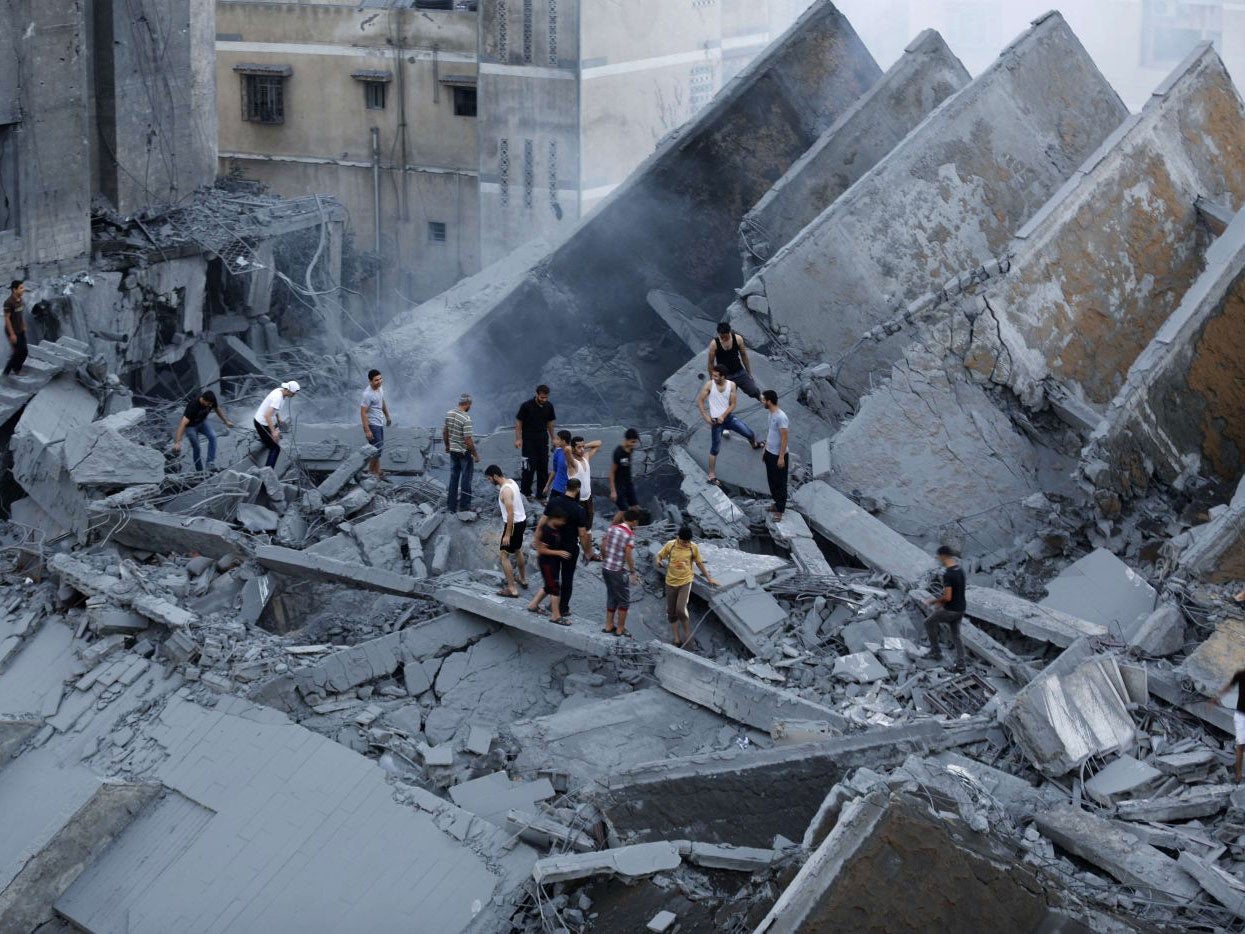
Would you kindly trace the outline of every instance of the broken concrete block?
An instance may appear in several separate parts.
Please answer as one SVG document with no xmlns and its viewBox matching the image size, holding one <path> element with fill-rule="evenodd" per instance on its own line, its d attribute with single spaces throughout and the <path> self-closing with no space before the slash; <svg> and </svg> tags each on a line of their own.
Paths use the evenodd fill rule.
<svg viewBox="0 0 1245 934">
<path fill-rule="evenodd" d="M 346 456 L 341 463 L 316 489 L 324 499 L 330 499 L 338 494 L 354 477 L 363 466 L 378 454 L 374 446 L 367 444 Z"/>
<path fill-rule="evenodd" d="M 686 855 L 689 862 L 707 868 L 715 868 L 749 872 L 768 868 L 773 862 L 776 853 L 771 849 L 765 849 L 696 842 L 692 842 Z"/>
<path fill-rule="evenodd" d="M 448 567 L 449 559 L 449 553 L 452 540 L 449 534 L 444 533 L 437 536 L 434 543 L 430 569 L 434 577 L 445 573 Z"/>
<path fill-rule="evenodd" d="M 516 834 L 527 843 L 544 848 L 552 848 L 556 843 L 582 853 L 596 849 L 595 841 L 587 834 L 559 822 L 543 814 L 534 814 L 516 810 L 509 810 L 506 816 L 506 830 Z"/>
<path fill-rule="evenodd" d="M 477 755 L 487 755 L 496 733 L 491 728 L 472 723 L 466 743 L 466 749 Z"/>
<path fill-rule="evenodd" d="M 341 508 L 345 517 L 354 516 L 369 506 L 374 498 L 374 494 L 365 488 L 357 488 L 339 499 L 336 504 Z"/>
<path fill-rule="evenodd" d="M 1158 594 L 1149 583 L 1112 553 L 1103 548 L 1098 548 L 1067 567 L 1047 585 L 1048 596 L 1038 604 L 1103 626 L 1114 638 L 1130 641 L 1139 628 L 1155 609 Z"/>
<path fill-rule="evenodd" d="M 296 510 L 289 510 L 281 516 L 276 529 L 276 541 L 284 546 L 292 548 L 301 548 L 306 541 L 308 530 L 308 523 Z"/>
<path fill-rule="evenodd" d="M 1088 812 L 1062 804 L 1036 814 L 1037 827 L 1041 833 L 1062 849 L 1097 866 L 1122 883 L 1169 896 L 1184 901 L 1195 898 L 1199 890 L 1195 881 L 1179 869 L 1176 862 L 1116 824 Z"/>
<path fill-rule="evenodd" d="M 787 612 L 770 593 L 759 587 L 744 584 L 724 589 L 718 587 L 709 598 L 710 607 L 727 628 L 736 635 L 748 650 L 756 654 L 762 651 L 772 633 L 787 620 Z"/>
<path fill-rule="evenodd" d="M 646 923 L 646 929 L 657 934 L 666 934 L 674 931 L 677 920 L 677 916 L 672 912 L 667 910 L 662 910 Z"/>
<path fill-rule="evenodd" d="M 242 536 L 229 523 L 200 516 L 171 515 L 154 509 L 107 509 L 93 503 L 90 510 L 93 525 L 112 540 L 132 548 L 157 551 L 163 553 L 195 553 L 215 558 L 231 555 L 246 555 L 246 547 Z"/>
<path fill-rule="evenodd" d="M 828 437 L 814 442 L 811 447 L 811 466 L 813 479 L 824 479 L 831 473 L 831 441 Z"/>
<path fill-rule="evenodd" d="M 1184 789 L 1176 794 L 1163 797 L 1119 802 L 1116 809 L 1116 818 L 1134 821 L 1151 821 L 1165 823 L 1214 816 L 1225 809 L 1236 786 L 1230 785 L 1199 785 Z M 1087 782 L 1086 791 L 1090 790 Z"/>
<path fill-rule="evenodd" d="M 872 653 L 866 651 L 839 657 L 834 663 L 833 676 L 840 680 L 865 684 L 889 678 L 889 670 L 878 661 Z"/>
<path fill-rule="evenodd" d="M 1142 655 L 1160 657 L 1170 656 L 1184 648 L 1186 626 L 1183 613 L 1176 604 L 1166 604 L 1154 610 L 1137 626 L 1127 640 L 1129 648 Z"/>
<path fill-rule="evenodd" d="M 1198 858 L 1183 850 L 1178 856 L 1177 865 L 1196 881 L 1197 885 L 1219 903 L 1229 910 L 1239 919 L 1245 919 L 1245 886 L 1239 880 L 1220 869 L 1216 866 Z"/>
<path fill-rule="evenodd" d="M 870 646 L 877 647 L 881 646 L 885 637 L 879 624 L 874 620 L 855 620 L 844 626 L 840 634 L 850 653 L 858 653 L 868 651 Z"/>
<path fill-rule="evenodd" d="M 140 632 L 146 629 L 150 624 L 148 620 L 131 610 L 113 606 L 104 606 L 91 613 L 93 627 L 96 633 L 103 635 L 116 633 L 129 634 Z"/>
<path fill-rule="evenodd" d="M 670 841 L 639 844 L 589 853 L 548 857 L 536 861 L 531 875 L 538 885 L 599 876 L 616 876 L 624 880 L 636 879 L 677 868 L 682 861 L 678 846 Z"/>
<path fill-rule="evenodd" d="M 1154 756 L 1153 765 L 1166 775 L 1181 777 L 1202 772 L 1212 767 L 1218 761 L 1215 752 L 1207 747 L 1191 752 Z"/>
<path fill-rule="evenodd" d="M 270 545 L 265 545 L 256 549 L 255 558 L 262 566 L 291 576 L 322 582 L 337 582 L 365 589 L 402 596 L 411 596 L 417 592 L 417 582 L 411 577 L 376 568 L 332 559 L 308 552 Z"/>
<path fill-rule="evenodd" d="M 841 731 L 825 720 L 800 720 L 780 719 L 774 721 L 770 729 L 770 735 L 777 745 L 786 745 L 822 741 L 841 735 Z"/>
<path fill-rule="evenodd" d="M 242 503 L 237 506 L 236 516 L 239 523 L 251 533 L 276 532 L 281 518 L 273 511 L 260 505 L 249 503 Z"/>
<path fill-rule="evenodd" d="M 450 787 L 449 794 L 455 804 L 501 827 L 505 825 L 507 812 L 511 810 L 532 811 L 537 802 L 555 797 L 555 792 L 550 782 L 543 778 L 530 782 L 516 782 L 511 780 L 503 770 Z"/>
<path fill-rule="evenodd" d="M 1161 778 L 1161 773 L 1153 767 L 1131 756 L 1124 755 L 1108 764 L 1084 784 L 1084 790 L 1092 799 L 1105 806 L 1113 804 L 1120 799 L 1140 793 L 1149 786 Z"/>
</svg>

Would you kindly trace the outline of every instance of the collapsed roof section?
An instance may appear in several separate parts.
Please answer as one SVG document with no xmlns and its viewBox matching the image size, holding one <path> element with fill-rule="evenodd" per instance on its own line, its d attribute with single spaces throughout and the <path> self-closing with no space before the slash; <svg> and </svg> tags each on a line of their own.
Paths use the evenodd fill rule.
<svg viewBox="0 0 1245 934">
<path fill-rule="evenodd" d="M 1002 253 L 1013 234 L 1128 115 L 1124 106 L 1060 15 L 1054 12 L 1039 21 L 970 85 L 948 100 L 760 270 L 744 290 L 752 308 L 805 354 L 847 364 L 839 379 L 840 394 L 855 399 L 868 388 L 868 375 L 897 358 L 896 347 L 883 354 L 884 345 L 853 346 L 856 341 L 940 281 Z"/>
<path fill-rule="evenodd" d="M 915 38 L 895 65 L 801 156 L 744 217 L 739 230 L 746 279 L 888 153 L 939 104 L 968 84 L 972 78 L 936 31 L 928 28 Z"/>
<path fill-rule="evenodd" d="M 374 347 L 364 346 L 365 355 L 381 350 L 390 368 L 411 372 L 445 361 L 445 351 L 453 346 L 474 362 L 477 377 L 493 384 L 479 389 L 529 388 L 553 346 L 606 341 L 611 347 L 667 330 L 648 309 L 644 297 L 652 288 L 672 291 L 701 306 L 723 305 L 738 280 L 737 230 L 740 219 L 778 177 L 880 77 L 881 72 L 846 19 L 830 2 L 818 2 L 690 123 L 666 139 L 598 209 L 546 256 L 534 250 L 497 273 L 487 271 L 477 279 L 497 297 L 489 302 L 473 301 L 474 290 L 460 291 L 455 302 L 421 306 L 395 318 Z M 677 366 L 675 361 L 652 386 Z M 432 327 L 438 339 L 426 340 Z"/>
</svg>

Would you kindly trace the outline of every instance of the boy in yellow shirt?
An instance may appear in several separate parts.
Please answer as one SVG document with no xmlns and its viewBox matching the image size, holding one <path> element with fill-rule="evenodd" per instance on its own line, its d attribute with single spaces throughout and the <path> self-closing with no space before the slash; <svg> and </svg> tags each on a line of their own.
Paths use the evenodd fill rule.
<svg viewBox="0 0 1245 934">
<path fill-rule="evenodd" d="M 690 618 L 687 607 L 696 567 L 710 586 L 718 586 L 718 582 L 710 575 L 701 558 L 698 547 L 692 540 L 692 530 L 686 525 L 679 529 L 677 538 L 666 543 L 656 557 L 656 564 L 659 569 L 666 565 L 665 589 L 667 608 L 667 616 L 673 631 L 673 644 L 684 648 L 691 640 Z M 680 624 L 685 635 L 680 638 Z"/>
</svg>

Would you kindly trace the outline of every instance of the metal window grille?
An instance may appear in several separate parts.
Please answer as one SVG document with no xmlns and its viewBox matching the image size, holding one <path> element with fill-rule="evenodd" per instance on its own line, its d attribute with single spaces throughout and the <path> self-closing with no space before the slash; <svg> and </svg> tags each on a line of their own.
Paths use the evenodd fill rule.
<svg viewBox="0 0 1245 934">
<path fill-rule="evenodd" d="M 454 114 L 458 116 L 473 117 L 477 116 L 477 89 L 473 87 L 453 87 L 453 96 Z"/>
<path fill-rule="evenodd" d="M 558 142 L 554 140 L 549 141 L 548 160 L 548 183 L 550 203 L 556 205 L 558 201 Z"/>
<path fill-rule="evenodd" d="M 526 208 L 531 208 L 533 204 L 534 174 L 534 142 L 527 138 L 524 142 L 524 203 Z"/>
<path fill-rule="evenodd" d="M 533 36 L 533 0 L 523 0 L 523 61 L 530 64 L 532 60 Z"/>
<path fill-rule="evenodd" d="M 500 61 L 506 61 L 508 57 L 508 0 L 496 0 L 497 40 L 498 57 Z"/>
<path fill-rule="evenodd" d="M 692 112 L 696 112 L 702 107 L 713 97 L 714 89 L 714 82 L 713 65 L 706 65 L 692 66 L 690 73 L 690 88 L 689 101 Z"/>
<path fill-rule="evenodd" d="M 428 242 L 439 243 L 447 242 L 447 226 L 445 222 L 430 221 L 428 224 Z"/>
<path fill-rule="evenodd" d="M 502 206 L 509 206 L 509 200 L 510 147 L 508 139 L 502 138 L 499 142 L 499 178 L 500 200 Z"/>
<path fill-rule="evenodd" d="M 283 124 L 285 119 L 284 92 L 284 77 L 269 75 L 248 75 L 242 75 L 243 97 L 243 117 L 245 121 L 267 124 Z"/>
<path fill-rule="evenodd" d="M 379 81 L 363 81 L 366 110 L 384 110 L 386 105 L 386 83 Z"/>
<path fill-rule="evenodd" d="M 548 0 L 548 65 L 557 67 L 558 63 L 558 0 Z"/>
</svg>

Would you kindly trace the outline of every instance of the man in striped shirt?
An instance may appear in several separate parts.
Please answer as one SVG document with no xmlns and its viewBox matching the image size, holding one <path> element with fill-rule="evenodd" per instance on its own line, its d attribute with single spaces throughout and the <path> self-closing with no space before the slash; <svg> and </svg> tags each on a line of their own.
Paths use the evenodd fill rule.
<svg viewBox="0 0 1245 934">
<path fill-rule="evenodd" d="M 603 578 L 607 592 L 605 633 L 627 637 L 626 622 L 630 604 L 630 582 L 639 583 L 633 557 L 634 531 L 644 515 L 638 506 L 631 506 L 618 516 L 605 535 L 602 544 Z"/>
<path fill-rule="evenodd" d="M 443 428 L 443 443 L 451 461 L 447 507 L 451 513 L 470 510 L 471 502 L 471 488 L 474 466 L 480 459 L 474 444 L 471 419 L 468 413 L 472 405 L 472 396 L 463 392 L 456 407 L 446 413 Z"/>
</svg>

